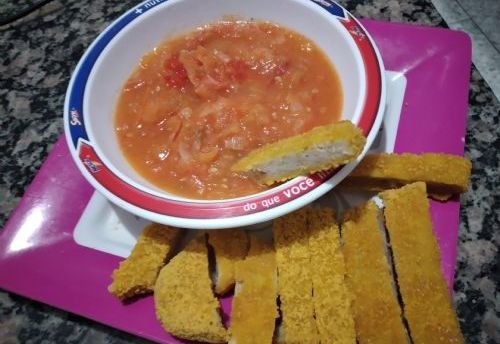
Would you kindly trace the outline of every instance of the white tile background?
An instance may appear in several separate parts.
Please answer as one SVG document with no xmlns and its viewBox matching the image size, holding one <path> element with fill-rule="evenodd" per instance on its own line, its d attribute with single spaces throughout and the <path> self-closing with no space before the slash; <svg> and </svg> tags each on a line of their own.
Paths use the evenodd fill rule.
<svg viewBox="0 0 500 344">
<path fill-rule="evenodd" d="M 471 36 L 473 44 L 473 62 L 481 74 L 492 89 L 497 98 L 500 99 L 500 0 L 432 0 L 432 2 L 450 28 L 467 32 Z"/>
</svg>

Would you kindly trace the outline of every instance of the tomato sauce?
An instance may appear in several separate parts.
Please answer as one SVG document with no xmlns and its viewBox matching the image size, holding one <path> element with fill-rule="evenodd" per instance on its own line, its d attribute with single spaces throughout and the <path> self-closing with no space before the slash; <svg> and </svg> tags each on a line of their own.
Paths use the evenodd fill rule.
<svg viewBox="0 0 500 344">
<path fill-rule="evenodd" d="M 343 103 L 342 91 L 337 73 L 323 52 L 310 40 L 295 32 L 269 22 L 237 21 L 223 21 L 198 28 L 192 32 L 166 41 L 144 56 L 122 89 L 117 105 L 115 117 L 115 129 L 122 152 L 133 168 L 148 181 L 160 188 L 177 195 L 197 199 L 223 199 L 243 196 L 263 191 L 266 187 L 243 175 L 231 171 L 231 166 L 250 151 L 265 144 L 310 130 L 314 127 L 338 121 Z"/>
</svg>

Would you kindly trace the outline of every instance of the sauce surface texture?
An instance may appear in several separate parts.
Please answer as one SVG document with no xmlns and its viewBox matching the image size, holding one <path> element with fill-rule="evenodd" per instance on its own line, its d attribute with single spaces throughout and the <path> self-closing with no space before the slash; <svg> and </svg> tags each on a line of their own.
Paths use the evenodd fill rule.
<svg viewBox="0 0 500 344">
<path fill-rule="evenodd" d="M 339 121 L 343 98 L 338 74 L 323 52 L 310 40 L 297 33 L 268 22 L 222 21 L 201 27 L 190 33 L 167 41 L 145 55 L 122 89 L 117 105 L 115 117 L 115 128 L 121 150 L 133 168 L 148 181 L 159 188 L 180 196 L 197 199 L 224 199 L 244 196 L 262 191 L 268 188 L 245 176 L 231 171 L 231 166 L 250 151 L 265 144 L 310 130 L 314 127 Z"/>
</svg>

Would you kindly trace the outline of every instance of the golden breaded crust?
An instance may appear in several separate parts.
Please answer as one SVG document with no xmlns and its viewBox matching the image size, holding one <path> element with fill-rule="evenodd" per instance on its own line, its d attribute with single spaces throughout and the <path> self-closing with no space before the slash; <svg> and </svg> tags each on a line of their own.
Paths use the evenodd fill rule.
<svg viewBox="0 0 500 344">
<path fill-rule="evenodd" d="M 468 159 L 458 156 L 446 154 L 428 153 L 420 155 L 412 154 L 384 154 L 368 154 L 340 186 L 345 187 L 377 191 L 399 187 L 414 182 L 421 181 L 426 183 L 430 195 L 439 200 L 445 200 L 453 195 L 465 192 L 468 187 L 472 166 Z"/>
<path fill-rule="evenodd" d="M 313 301 L 319 337 L 322 344 L 337 343 L 356 343 L 356 336 L 353 317 L 351 310 L 351 297 L 345 281 L 345 269 L 344 258 L 341 250 L 339 229 L 334 218 L 334 214 L 332 208 L 311 208 L 307 209 L 309 232 L 309 242 L 311 269 L 313 285 Z"/>
<path fill-rule="evenodd" d="M 464 343 L 456 315 L 452 306 L 448 290 L 441 270 L 439 248 L 433 232 L 429 209 L 429 203 L 427 197 L 425 183 L 420 182 L 408 185 L 398 190 L 392 190 L 381 193 L 385 208 L 385 219 L 394 258 L 400 292 L 404 303 L 404 314 L 408 322 L 413 343 Z"/>
<path fill-rule="evenodd" d="M 267 243 L 256 238 L 255 235 L 250 235 L 250 249 L 246 258 L 235 263 L 236 271 L 237 288 L 232 302 L 231 325 L 230 329 L 231 337 L 230 343 L 239 344 L 272 344 L 276 318 L 279 316 L 277 309 L 277 275 L 275 253 L 271 243 Z"/>
<path fill-rule="evenodd" d="M 342 225 L 343 250 L 347 273 L 347 282 L 353 297 L 352 307 L 355 318 L 357 336 L 360 344 L 369 343 L 377 344 L 396 343 L 408 343 L 406 330 L 402 320 L 402 315 L 388 259 L 385 252 L 385 239 L 379 231 L 378 216 L 379 210 L 371 200 L 363 206 L 350 210 L 344 214 L 344 221 Z"/>
<path fill-rule="evenodd" d="M 307 212 L 304 208 L 295 212 L 274 220 L 273 225 L 273 233 L 278 271 L 278 287 L 281 304 L 280 308 L 282 313 L 282 335 L 277 341 L 289 344 L 295 343 L 299 344 L 318 343 L 319 339 L 314 318 L 314 308 L 312 296 L 312 277 L 310 271 L 310 265 L 307 222 Z"/>
<path fill-rule="evenodd" d="M 219 312 L 219 303 L 213 294 L 211 281 L 209 276 L 208 259 L 205 233 L 200 233 L 160 271 L 155 287 L 154 296 L 157 317 L 168 332 L 181 338 L 212 343 L 223 343 L 227 341 L 227 332 L 222 324 Z"/>
<path fill-rule="evenodd" d="M 215 286 L 215 292 L 221 295 L 231 290 L 235 282 L 235 263 L 243 259 L 247 253 L 248 245 L 248 239 L 245 231 L 240 229 L 229 229 L 225 230 L 216 230 L 208 232 L 209 242 L 214 250 L 216 263 L 216 272 L 217 274 Z"/>
<path fill-rule="evenodd" d="M 361 152 L 366 142 L 366 139 L 359 128 L 349 121 L 342 121 L 337 123 L 325 126 L 319 126 L 303 134 L 291 137 L 266 145 L 254 150 L 231 167 L 235 171 L 242 172 L 246 172 L 255 177 L 260 182 L 268 185 L 295 177 L 299 175 L 313 173 L 319 171 L 337 167 L 341 165 L 346 164 L 355 159 Z M 288 172 L 282 172 L 264 173 L 262 167 L 278 160 L 301 156 L 308 154 L 315 154 L 316 147 L 340 143 L 345 143 L 349 149 L 339 157 L 335 158 L 330 156 L 323 161 L 310 165 L 306 165 L 301 162 L 297 162 L 293 168 L 295 170 Z"/>
<path fill-rule="evenodd" d="M 135 296 L 148 293 L 153 291 L 154 285 L 159 272 L 164 265 L 181 232 L 179 229 L 158 224 L 152 224 L 145 227 L 137 242 L 128 258 L 120 263 L 118 269 L 114 270 L 112 274 L 113 283 L 108 287 L 109 292 L 122 300 Z"/>
</svg>

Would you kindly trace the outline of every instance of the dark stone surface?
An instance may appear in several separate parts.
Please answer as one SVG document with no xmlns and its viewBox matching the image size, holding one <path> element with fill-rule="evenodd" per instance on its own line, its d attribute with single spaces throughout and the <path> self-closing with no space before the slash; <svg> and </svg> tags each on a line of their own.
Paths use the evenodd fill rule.
<svg viewBox="0 0 500 344">
<path fill-rule="evenodd" d="M 62 115 L 65 92 L 72 72 L 85 49 L 100 32 L 123 12 L 138 3 L 137 1 L 54 1 L 24 18 L 0 28 L 0 148 L 0 223 L 2 227 L 62 131 Z M 466 142 L 466 155 L 472 159 L 474 166 L 470 191 L 462 196 L 461 224 L 454 300 L 466 340 L 470 343 L 500 343 L 500 252 L 500 184 L 499 167 L 500 147 L 499 130 L 500 104 L 478 72 L 474 68 L 471 73 L 471 88 L 469 100 L 469 115 Z M 0 343 L 140 343 L 144 340 L 82 318 L 18 296 L 0 291 Z M 436 26 L 446 26 L 442 19 L 429 1 L 356 0 L 340 2 L 359 17 Z M 0 18 L 3 19 L 37 1 L 20 1 L 16 3 L 0 0 Z"/>
</svg>

